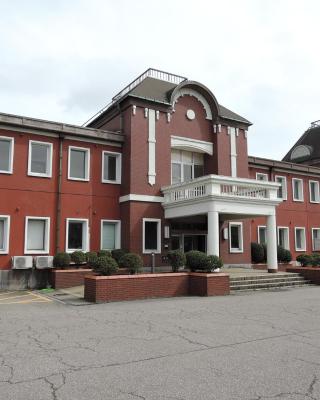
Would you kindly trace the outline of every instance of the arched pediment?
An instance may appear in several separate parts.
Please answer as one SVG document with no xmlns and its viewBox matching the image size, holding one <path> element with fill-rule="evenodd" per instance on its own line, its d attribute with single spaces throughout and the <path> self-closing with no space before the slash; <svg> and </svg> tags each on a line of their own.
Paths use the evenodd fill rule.
<svg viewBox="0 0 320 400">
<path fill-rule="evenodd" d="M 180 97 L 186 96 L 191 96 L 196 98 L 202 105 L 204 109 L 206 115 L 206 119 L 211 120 L 215 119 L 218 115 L 219 106 L 217 101 L 215 97 L 208 88 L 201 84 L 197 82 L 191 81 L 184 81 L 174 89 L 171 95 L 171 102 L 173 110 Z"/>
</svg>

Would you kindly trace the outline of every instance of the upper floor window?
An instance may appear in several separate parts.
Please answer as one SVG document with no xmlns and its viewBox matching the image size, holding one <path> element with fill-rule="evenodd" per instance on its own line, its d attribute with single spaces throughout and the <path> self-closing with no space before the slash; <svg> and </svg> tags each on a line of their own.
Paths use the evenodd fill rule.
<svg viewBox="0 0 320 400">
<path fill-rule="evenodd" d="M 171 182 L 172 184 L 184 182 L 189 181 L 196 178 L 204 175 L 204 157 L 202 153 L 195 153 L 187 151 L 173 149 L 171 152 Z"/>
<path fill-rule="evenodd" d="M 34 176 L 45 177 L 52 177 L 52 144 L 50 143 L 35 141 L 29 141 L 29 148 L 28 171 L 28 175 Z"/>
<path fill-rule="evenodd" d="M 0 215 L 0 254 L 8 254 L 9 250 L 9 236 L 10 222 L 10 218 L 11 217 L 7 216 Z"/>
<path fill-rule="evenodd" d="M 256 180 L 264 181 L 268 181 L 268 174 L 264 173 L 256 173 Z"/>
<path fill-rule="evenodd" d="M 278 189 L 277 193 L 277 197 L 280 199 L 286 200 L 287 198 L 287 184 L 286 177 L 282 176 L 275 176 L 275 182 L 280 183 L 281 185 Z"/>
<path fill-rule="evenodd" d="M 303 190 L 303 181 L 302 179 L 294 178 L 292 180 L 293 199 L 295 201 L 301 201 L 301 203 L 304 199 Z"/>
<path fill-rule="evenodd" d="M 14 139 L 9 137 L 0 136 L 0 173 L 12 174 L 13 170 L 13 161 L 14 143 Z"/>
<path fill-rule="evenodd" d="M 318 203 L 320 202 L 319 187 L 319 182 L 317 181 L 309 181 L 309 186 L 310 202 L 313 203 Z"/>
<path fill-rule="evenodd" d="M 71 146 L 69 147 L 68 166 L 68 179 L 74 180 L 85 181 L 89 181 L 90 159 L 90 150 L 87 148 L 77 147 Z"/>
<path fill-rule="evenodd" d="M 102 182 L 105 183 L 115 183 L 120 184 L 121 182 L 121 154 L 119 153 L 111 152 L 107 151 L 103 151 L 102 154 Z"/>
</svg>

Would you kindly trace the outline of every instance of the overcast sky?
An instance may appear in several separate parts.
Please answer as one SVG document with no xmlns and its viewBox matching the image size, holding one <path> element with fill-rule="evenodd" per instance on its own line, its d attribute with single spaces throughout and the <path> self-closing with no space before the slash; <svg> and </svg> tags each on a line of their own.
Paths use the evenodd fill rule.
<svg viewBox="0 0 320 400">
<path fill-rule="evenodd" d="M 110 101 L 111 97 L 148 67 L 152 67 L 175 73 L 201 82 L 210 88 L 220 103 L 250 120 L 253 124 L 249 131 L 249 154 L 280 160 L 313 120 L 320 119 L 320 2 L 309 0 L 251 0 L 224 1 L 184 0 L 141 1 L 113 0 L 0 0 L 0 112 L 24 115 L 80 125 Z"/>
</svg>

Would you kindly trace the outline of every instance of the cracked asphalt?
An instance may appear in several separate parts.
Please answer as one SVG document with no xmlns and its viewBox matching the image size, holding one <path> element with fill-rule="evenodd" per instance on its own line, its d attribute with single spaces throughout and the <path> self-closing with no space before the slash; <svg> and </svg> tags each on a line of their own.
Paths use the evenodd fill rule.
<svg viewBox="0 0 320 400">
<path fill-rule="evenodd" d="M 128 400 L 142 399 L 149 400 L 187 400 L 210 399 L 215 400 L 320 399 L 320 287 L 308 287 L 296 289 L 206 298 L 193 297 L 77 306 L 68 305 L 58 302 L 0 305 L 0 399 L 11 400 Z"/>
</svg>

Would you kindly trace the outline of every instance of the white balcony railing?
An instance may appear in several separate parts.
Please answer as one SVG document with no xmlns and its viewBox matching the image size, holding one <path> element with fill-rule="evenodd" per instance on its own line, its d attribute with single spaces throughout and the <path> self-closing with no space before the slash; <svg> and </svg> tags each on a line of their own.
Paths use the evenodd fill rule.
<svg viewBox="0 0 320 400">
<path fill-rule="evenodd" d="M 187 182 L 164 187 L 162 189 L 164 196 L 164 204 L 174 203 L 201 198 L 209 196 L 215 196 L 223 198 L 241 198 L 261 201 L 268 200 L 277 200 L 277 191 L 280 185 L 280 183 L 260 181 L 251 179 L 235 178 L 217 175 L 207 175 Z"/>
</svg>

